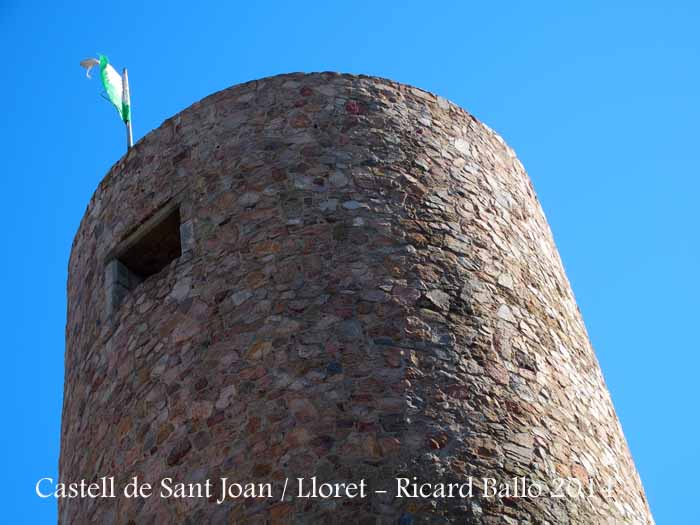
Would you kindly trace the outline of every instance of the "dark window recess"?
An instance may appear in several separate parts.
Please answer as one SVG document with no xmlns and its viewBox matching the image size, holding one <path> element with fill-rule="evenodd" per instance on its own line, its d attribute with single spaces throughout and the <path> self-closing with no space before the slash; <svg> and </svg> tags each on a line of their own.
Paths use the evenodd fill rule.
<svg viewBox="0 0 700 525">
<path fill-rule="evenodd" d="M 146 232 L 130 246 L 117 256 L 118 261 L 125 266 L 135 276 L 141 281 L 159 272 L 181 255 L 180 224 L 180 218 L 179 209 L 176 209 L 166 217 Z"/>
<path fill-rule="evenodd" d="M 150 222 L 145 224 L 130 237 L 107 265 L 106 269 L 107 275 L 107 311 L 110 315 L 116 310 L 127 295 L 142 282 L 149 277 L 156 274 L 168 266 L 171 262 L 180 257 L 182 252 L 179 209 L 175 208 L 161 217 L 155 218 Z"/>
</svg>

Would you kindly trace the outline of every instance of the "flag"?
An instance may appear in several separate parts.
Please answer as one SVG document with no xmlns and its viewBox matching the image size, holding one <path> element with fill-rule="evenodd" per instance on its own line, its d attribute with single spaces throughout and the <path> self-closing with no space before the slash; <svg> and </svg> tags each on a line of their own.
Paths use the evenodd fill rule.
<svg viewBox="0 0 700 525">
<path fill-rule="evenodd" d="M 128 92 L 124 90 L 124 83 L 122 77 L 109 62 L 108 58 L 104 55 L 99 55 L 99 59 L 91 58 L 81 61 L 80 65 L 85 68 L 87 77 L 90 78 L 90 70 L 99 64 L 101 78 L 106 97 L 116 109 L 122 121 L 127 122 L 131 120 L 130 102 Z"/>
</svg>

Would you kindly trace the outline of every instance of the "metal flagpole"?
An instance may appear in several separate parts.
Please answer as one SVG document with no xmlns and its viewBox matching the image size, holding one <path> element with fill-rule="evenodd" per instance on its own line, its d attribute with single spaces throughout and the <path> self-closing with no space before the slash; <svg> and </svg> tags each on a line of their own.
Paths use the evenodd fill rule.
<svg viewBox="0 0 700 525">
<path fill-rule="evenodd" d="M 123 80 L 123 88 L 122 103 L 123 107 L 128 107 L 129 111 L 127 115 L 128 120 L 125 120 L 127 143 L 127 151 L 133 146 L 132 125 L 131 121 L 130 100 L 129 86 L 127 69 L 124 67 L 122 76 Z"/>
</svg>

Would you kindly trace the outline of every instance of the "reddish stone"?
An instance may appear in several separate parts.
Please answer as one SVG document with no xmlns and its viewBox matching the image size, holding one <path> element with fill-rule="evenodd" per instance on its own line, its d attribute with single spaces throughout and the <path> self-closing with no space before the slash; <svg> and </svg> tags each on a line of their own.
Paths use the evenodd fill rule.
<svg viewBox="0 0 700 525">
<path fill-rule="evenodd" d="M 345 108 L 348 113 L 355 114 L 360 114 L 361 110 L 360 104 L 356 101 L 352 100 L 348 100 L 346 103 Z"/>
<path fill-rule="evenodd" d="M 580 480 L 585 486 L 588 482 L 589 478 L 588 474 L 586 470 L 582 465 L 578 464 L 571 465 L 571 475 Z"/>
<path fill-rule="evenodd" d="M 290 119 L 290 125 L 294 128 L 306 128 L 311 125 L 311 121 L 305 113 L 299 112 Z"/>
<path fill-rule="evenodd" d="M 191 450 L 192 446 L 191 442 L 187 438 L 183 438 L 185 439 L 180 440 L 176 446 L 172 449 L 167 458 L 166 461 L 169 466 L 174 466 L 180 463 L 183 459 L 189 452 Z"/>
</svg>

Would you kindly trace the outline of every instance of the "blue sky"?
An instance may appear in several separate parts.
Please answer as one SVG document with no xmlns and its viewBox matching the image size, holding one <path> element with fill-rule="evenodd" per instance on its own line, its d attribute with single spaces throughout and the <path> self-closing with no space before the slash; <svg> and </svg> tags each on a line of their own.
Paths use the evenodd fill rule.
<svg viewBox="0 0 700 525">
<path fill-rule="evenodd" d="M 320 2 L 169 2 L 70 3 L 0 0 L 0 98 L 4 104 L 0 133 L 0 192 L 3 214 L 0 266 L 5 381 L 0 382 L 4 408 L 0 437 L 3 514 L 8 523 L 55 523 L 55 501 L 38 500 L 33 491 L 38 478 L 57 475 L 63 376 L 66 268 L 72 239 L 93 190 L 124 149 L 124 131 L 113 109 L 100 97 L 98 80 L 87 81 L 78 61 L 105 52 L 116 66 L 130 68 L 135 139 L 202 97 L 233 84 L 283 72 L 328 70 L 379 75 L 430 90 L 458 103 L 501 134 L 516 151 L 529 172 L 549 220 L 658 523 L 691 524 L 698 517 L 686 515 L 697 488 L 695 474 L 700 470 L 697 374 L 700 356 L 696 334 L 699 313 L 698 126 L 700 119 L 700 4 L 690 1 L 492 2 L 390 1 Z"/>
</svg>

